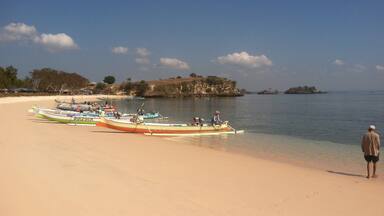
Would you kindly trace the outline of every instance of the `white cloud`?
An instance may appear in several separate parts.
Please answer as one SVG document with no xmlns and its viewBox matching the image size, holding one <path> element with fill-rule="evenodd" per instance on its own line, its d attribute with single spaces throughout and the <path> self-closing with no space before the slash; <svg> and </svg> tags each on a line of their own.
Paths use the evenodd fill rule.
<svg viewBox="0 0 384 216">
<path fill-rule="evenodd" d="M 137 48 L 136 50 L 137 54 L 141 57 L 147 57 L 151 54 L 150 51 L 145 48 Z"/>
<path fill-rule="evenodd" d="M 171 68 L 179 70 L 189 70 L 190 68 L 188 64 L 188 63 L 185 62 L 175 58 L 160 58 L 160 65 Z"/>
<path fill-rule="evenodd" d="M 11 23 L 7 25 L 6 25 L 0 35 L 0 41 L 11 41 L 24 40 L 33 39 L 37 36 L 37 32 L 35 27 L 34 26 L 30 26 L 23 23 Z"/>
<path fill-rule="evenodd" d="M 335 60 L 334 60 L 333 64 L 340 66 L 344 65 L 345 63 L 343 60 L 337 59 Z"/>
<path fill-rule="evenodd" d="M 117 47 L 113 47 L 111 51 L 113 52 L 111 53 L 118 54 L 127 54 L 128 50 L 128 49 L 127 47 L 119 46 Z"/>
<path fill-rule="evenodd" d="M 70 36 L 64 33 L 60 33 L 56 34 L 45 33 L 39 34 L 35 27 L 22 23 L 11 23 L 6 25 L 0 33 L 0 41 L 10 42 L 17 41 L 24 41 L 36 43 L 41 45 L 50 51 L 58 51 L 62 50 L 75 49 L 79 47 Z"/>
<path fill-rule="evenodd" d="M 75 43 L 71 37 L 64 33 L 54 34 L 46 34 L 44 33 L 34 39 L 34 42 L 44 45 L 47 49 L 51 51 L 55 51 L 69 49 L 74 49 L 78 48 L 77 44 Z"/>
<path fill-rule="evenodd" d="M 138 56 L 139 57 L 135 59 L 135 62 L 139 64 L 145 65 L 150 64 L 150 60 L 149 57 L 151 53 L 148 49 L 144 48 L 136 48 L 136 53 Z"/>
<path fill-rule="evenodd" d="M 147 58 L 136 58 L 135 61 L 136 63 L 141 64 L 150 64 L 150 60 Z"/>
<path fill-rule="evenodd" d="M 36 34 L 36 28 L 33 26 L 29 26 L 23 23 L 11 23 L 4 27 L 4 28 L 6 31 L 14 34 L 20 34 L 27 35 Z"/>
<path fill-rule="evenodd" d="M 217 62 L 221 64 L 231 64 L 249 67 L 252 68 L 257 68 L 265 66 L 271 66 L 272 62 L 268 57 L 264 55 L 254 56 L 248 54 L 248 53 L 244 51 L 239 53 L 235 52 L 231 54 L 224 56 L 217 57 Z"/>
<path fill-rule="evenodd" d="M 384 71 L 384 66 L 382 65 L 376 65 L 376 69 L 380 71 Z"/>
</svg>

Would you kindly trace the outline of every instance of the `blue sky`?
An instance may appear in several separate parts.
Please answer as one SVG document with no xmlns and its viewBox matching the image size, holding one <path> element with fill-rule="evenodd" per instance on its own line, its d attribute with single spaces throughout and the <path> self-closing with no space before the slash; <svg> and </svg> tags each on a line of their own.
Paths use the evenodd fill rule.
<svg viewBox="0 0 384 216">
<path fill-rule="evenodd" d="M 0 4 L 0 66 L 14 65 L 18 69 L 21 76 L 36 68 L 49 67 L 72 72 L 78 72 L 93 81 L 100 81 L 105 75 L 112 74 L 120 81 L 130 77 L 136 80 L 165 78 L 170 76 L 187 75 L 193 72 L 198 74 L 224 76 L 237 80 L 240 87 L 255 90 L 270 88 L 284 89 L 298 85 L 314 85 L 325 90 L 384 90 L 384 1 L 134 1 L 32 1 L 10 1 L 2 0 Z"/>
</svg>

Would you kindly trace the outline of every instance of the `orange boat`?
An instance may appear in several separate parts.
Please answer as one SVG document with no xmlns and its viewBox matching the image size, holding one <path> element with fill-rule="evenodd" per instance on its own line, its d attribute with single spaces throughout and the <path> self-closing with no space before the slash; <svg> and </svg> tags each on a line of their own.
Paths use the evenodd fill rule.
<svg viewBox="0 0 384 216">
<path fill-rule="evenodd" d="M 136 122 L 132 122 L 125 120 L 111 119 L 101 118 L 99 122 L 95 125 L 99 126 L 113 129 L 131 133 L 154 134 L 205 134 L 224 132 L 230 132 L 235 130 L 226 122 L 220 125 L 207 125 L 207 124 L 196 126 L 185 124 L 172 124 L 158 123 Z"/>
</svg>

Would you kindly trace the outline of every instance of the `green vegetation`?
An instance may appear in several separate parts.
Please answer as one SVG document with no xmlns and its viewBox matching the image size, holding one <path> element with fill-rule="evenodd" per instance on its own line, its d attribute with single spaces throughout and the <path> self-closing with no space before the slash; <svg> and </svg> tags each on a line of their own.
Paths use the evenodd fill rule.
<svg viewBox="0 0 384 216">
<path fill-rule="evenodd" d="M 47 92 L 59 92 L 65 89 L 68 90 L 77 90 L 86 87 L 89 82 L 87 79 L 76 73 L 69 73 L 49 68 L 44 68 L 42 69 L 36 69 L 31 72 L 31 79 L 34 88 L 40 91 Z"/>
<path fill-rule="evenodd" d="M 129 77 L 126 82 L 123 82 L 120 86 L 120 90 L 126 91 L 125 92 L 129 95 L 134 94 L 137 96 L 144 96 L 149 86 L 147 82 L 143 80 L 142 80 L 138 82 L 131 82 L 131 80 Z"/>
<path fill-rule="evenodd" d="M 110 75 L 109 75 L 105 77 L 103 81 L 103 82 L 107 84 L 111 84 L 115 83 L 115 77 Z"/>
<path fill-rule="evenodd" d="M 209 76 L 205 78 L 205 80 L 208 84 L 209 85 L 222 85 L 226 79 L 227 78 L 223 78 L 215 76 Z"/>
<path fill-rule="evenodd" d="M 103 91 L 106 87 L 106 84 L 101 82 L 100 82 L 96 84 L 95 89 L 96 90 L 99 92 Z"/>
<path fill-rule="evenodd" d="M 31 86 L 31 81 L 29 77 L 26 77 L 26 78 L 22 80 L 17 78 L 17 69 L 12 66 L 5 67 L 7 68 L 0 67 L 0 89 L 22 88 L 27 88 Z"/>
</svg>

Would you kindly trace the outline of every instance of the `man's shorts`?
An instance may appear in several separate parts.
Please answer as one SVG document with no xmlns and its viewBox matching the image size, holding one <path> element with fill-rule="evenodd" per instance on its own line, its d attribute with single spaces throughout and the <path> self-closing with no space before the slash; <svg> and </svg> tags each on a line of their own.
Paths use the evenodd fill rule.
<svg viewBox="0 0 384 216">
<path fill-rule="evenodd" d="M 364 157 L 367 162 L 371 162 L 376 163 L 378 160 L 379 162 L 379 156 L 369 155 L 365 155 Z"/>
</svg>

